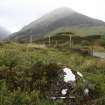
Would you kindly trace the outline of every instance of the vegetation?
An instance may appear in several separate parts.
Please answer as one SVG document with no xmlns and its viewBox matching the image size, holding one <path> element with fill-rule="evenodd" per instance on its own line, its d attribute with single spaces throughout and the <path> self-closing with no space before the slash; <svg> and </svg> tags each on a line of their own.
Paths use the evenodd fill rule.
<svg viewBox="0 0 105 105">
<path fill-rule="evenodd" d="M 103 36 L 105 35 L 101 36 L 101 45 L 105 47 L 105 36 Z"/>
<path fill-rule="evenodd" d="M 43 48 L 45 49 L 32 47 L 26 47 L 29 45 L 25 44 L 7 43 L 7 44 L 2 43 L 1 45 L 0 43 L 0 105 L 62 105 L 65 103 L 62 101 L 56 101 L 54 102 L 49 99 L 46 94 L 48 94 L 48 90 L 50 86 L 50 80 L 52 80 L 57 76 L 53 73 L 56 72 L 61 66 L 59 65 L 67 65 L 71 68 L 72 68 L 76 71 L 81 71 L 84 75 L 85 79 L 86 79 L 90 82 L 92 91 L 91 96 L 92 94 L 92 99 L 95 100 L 96 105 L 105 105 L 105 95 L 104 97 L 105 91 L 105 61 L 100 59 L 89 56 L 84 56 L 73 51 L 69 49 L 69 50 L 65 48 L 61 49 L 57 48 Z"/>
</svg>

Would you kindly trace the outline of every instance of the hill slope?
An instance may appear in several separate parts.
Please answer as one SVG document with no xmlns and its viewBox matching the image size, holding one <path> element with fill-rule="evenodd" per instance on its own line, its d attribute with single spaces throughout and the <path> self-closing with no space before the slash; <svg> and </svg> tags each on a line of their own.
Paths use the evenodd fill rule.
<svg viewBox="0 0 105 105">
<path fill-rule="evenodd" d="M 57 9 L 46 15 L 40 18 L 39 19 L 34 21 L 28 25 L 22 28 L 19 32 L 15 33 L 11 36 L 11 39 L 14 39 L 18 37 L 18 39 L 25 40 L 29 39 L 30 36 L 33 36 L 34 39 L 37 39 L 45 37 L 46 35 L 47 34 L 56 30 L 63 27 L 65 29 L 69 27 L 70 28 L 76 29 L 75 28 L 75 26 L 77 30 L 79 26 L 80 27 L 79 30 L 82 28 L 86 27 L 86 30 L 91 27 L 100 27 L 98 28 L 105 26 L 105 23 L 103 21 L 94 19 L 89 17 L 76 12 L 76 11 L 73 10 L 68 8 L 60 8 L 58 9 Z"/>
</svg>

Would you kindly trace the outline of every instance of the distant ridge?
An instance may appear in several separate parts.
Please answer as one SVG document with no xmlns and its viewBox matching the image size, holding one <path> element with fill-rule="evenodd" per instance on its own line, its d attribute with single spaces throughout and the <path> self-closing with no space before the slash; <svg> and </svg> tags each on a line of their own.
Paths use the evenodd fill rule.
<svg viewBox="0 0 105 105">
<path fill-rule="evenodd" d="M 18 40 L 25 40 L 29 39 L 30 36 L 32 36 L 34 40 L 45 37 L 47 34 L 58 29 L 64 27 L 64 28 L 71 27 L 69 28 L 74 27 L 98 27 L 105 26 L 105 22 L 104 22 L 100 20 L 94 19 L 84 15 L 77 12 L 72 9 L 64 7 L 63 8 L 59 8 L 49 13 L 34 21 L 28 25 L 27 25 L 24 27 L 18 32 L 17 32 L 12 35 L 11 35 L 10 39 L 14 40 L 17 36 Z"/>
<path fill-rule="evenodd" d="M 7 38 L 10 33 L 10 32 L 1 26 L 0 27 L 0 41 L 6 38 Z"/>
</svg>

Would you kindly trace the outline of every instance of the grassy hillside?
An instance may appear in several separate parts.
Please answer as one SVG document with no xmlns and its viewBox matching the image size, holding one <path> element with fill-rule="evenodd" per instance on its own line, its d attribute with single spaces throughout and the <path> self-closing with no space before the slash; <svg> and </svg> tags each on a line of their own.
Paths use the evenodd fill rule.
<svg viewBox="0 0 105 105">
<path fill-rule="evenodd" d="M 102 40 L 101 35 L 97 35 L 83 36 L 78 36 L 73 34 L 73 36 L 71 33 L 71 38 L 72 48 L 78 48 L 86 46 L 90 47 L 88 46 L 93 47 L 91 46 L 101 45 L 101 38 Z M 52 36 L 50 36 L 50 46 L 55 47 L 62 47 L 63 48 L 64 47 L 69 48 L 70 46 L 70 38 L 69 34 L 62 34 L 58 33 Z M 35 41 L 33 41 L 39 44 L 44 44 L 49 45 L 49 37 L 46 37 L 46 38 Z"/>
<path fill-rule="evenodd" d="M 56 33 L 63 32 L 73 32 L 75 35 L 80 36 L 86 36 L 97 35 L 101 35 L 105 34 L 105 26 L 87 26 L 89 25 L 85 26 L 82 25 L 78 26 L 66 27 L 62 27 L 50 32 L 50 34 L 49 32 L 47 36 L 50 35 L 52 36 L 56 34 Z"/>
<path fill-rule="evenodd" d="M 81 36 L 79 37 L 83 36 L 82 37 L 88 36 L 99 35 L 104 35 L 105 33 L 105 26 L 87 26 L 79 25 L 81 26 L 76 26 L 66 27 L 68 26 L 64 27 L 58 28 L 49 32 L 48 32 L 44 34 L 43 32 L 44 35 L 40 37 L 40 34 L 31 33 L 33 32 L 30 30 L 26 30 L 28 31 L 23 32 L 17 36 L 15 38 L 15 33 L 14 36 L 11 36 L 10 39 L 13 37 L 13 40 L 16 41 L 20 41 L 27 42 L 28 41 L 29 43 L 30 39 L 30 36 L 32 36 L 33 41 L 46 38 L 46 37 L 51 36 L 55 36 L 57 33 L 62 32 L 70 32 L 74 33 L 74 36 Z M 40 38 L 35 37 L 37 36 Z"/>
<path fill-rule="evenodd" d="M 100 99 L 96 101 L 96 105 L 105 105 L 105 100 L 104 102 L 105 97 L 104 96 L 105 94 L 105 61 L 100 59 L 89 56 L 84 56 L 77 53 L 73 51 L 68 49 L 46 48 L 38 48 L 29 46 L 26 44 L 15 44 L 17 43 L 3 44 L 1 42 L 0 47 L 0 104 L 3 105 L 30 105 L 60 105 L 58 104 L 63 105 L 63 102 L 53 102 L 50 100 L 48 100 L 46 96 L 43 96 L 45 91 L 43 91 L 43 90 L 47 84 L 47 81 L 45 76 L 39 73 L 43 73 L 45 67 L 41 65 L 49 65 L 50 63 L 59 64 L 67 65 L 71 68 L 72 68 L 76 71 L 81 71 L 84 75 L 85 79 L 86 79 L 92 84 L 91 86 L 94 91 L 93 96 L 94 99 Z M 39 69 L 34 67 L 34 72 L 32 68 L 34 64 L 38 63 L 39 61 Z M 54 65 L 50 68 L 51 64 L 48 69 L 48 71 L 53 70 Z M 38 77 L 32 77 L 33 73 L 37 73 Z M 35 83 L 34 88 L 30 83 Z M 102 98 L 100 97 L 104 97 L 104 98 Z"/>
</svg>

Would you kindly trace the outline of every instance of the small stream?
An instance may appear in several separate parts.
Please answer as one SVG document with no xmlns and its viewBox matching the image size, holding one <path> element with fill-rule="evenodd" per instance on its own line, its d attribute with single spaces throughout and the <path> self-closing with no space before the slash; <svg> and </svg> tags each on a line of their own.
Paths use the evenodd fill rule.
<svg viewBox="0 0 105 105">
<path fill-rule="evenodd" d="M 105 59 L 105 52 L 93 52 L 93 56 L 100 58 Z"/>
</svg>

